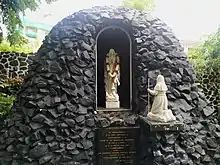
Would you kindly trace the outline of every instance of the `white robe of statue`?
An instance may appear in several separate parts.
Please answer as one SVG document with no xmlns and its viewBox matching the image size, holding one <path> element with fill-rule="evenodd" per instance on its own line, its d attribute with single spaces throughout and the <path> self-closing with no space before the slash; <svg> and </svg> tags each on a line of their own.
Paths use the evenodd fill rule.
<svg viewBox="0 0 220 165">
<path fill-rule="evenodd" d="M 164 80 L 164 78 L 162 75 L 158 75 L 157 80 L 157 82 L 154 88 L 154 90 L 150 90 L 148 87 L 148 92 L 153 95 L 154 95 L 154 100 L 150 111 L 147 116 L 148 119 L 154 121 L 162 122 L 166 122 L 175 121 L 176 119 L 176 118 L 172 113 L 172 111 L 168 109 L 168 100 L 166 95 L 166 91 L 168 90 Z"/>
<path fill-rule="evenodd" d="M 110 49 L 108 54 L 106 55 L 105 68 L 105 84 L 106 98 L 106 102 L 119 102 L 119 96 L 117 92 L 117 86 L 121 85 L 120 84 L 119 79 L 120 81 L 120 68 L 119 57 L 115 51 L 113 50 L 115 49 Z"/>
</svg>

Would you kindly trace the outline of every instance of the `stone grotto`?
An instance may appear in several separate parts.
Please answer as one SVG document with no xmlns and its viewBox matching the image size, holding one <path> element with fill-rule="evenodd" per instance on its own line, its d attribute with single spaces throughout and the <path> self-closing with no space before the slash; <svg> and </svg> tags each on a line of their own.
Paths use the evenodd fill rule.
<svg viewBox="0 0 220 165">
<path fill-rule="evenodd" d="M 28 73 L 22 85 L 12 109 L 12 113 L 7 118 L 0 133 L 0 165 L 101 165 L 96 162 L 95 146 L 97 142 L 95 140 L 95 132 L 97 128 L 103 129 L 113 127 L 140 127 L 138 165 L 219 165 L 220 153 L 220 126 L 216 118 L 216 113 L 210 106 L 196 84 L 197 80 L 180 43 L 171 30 L 165 23 L 149 14 L 137 10 L 120 7 L 108 6 L 104 7 L 95 7 L 77 12 L 65 18 L 52 28 L 29 66 Z M 100 82 L 98 86 L 96 81 L 100 81 L 98 68 L 103 66 L 97 60 L 102 59 L 99 54 L 107 54 L 107 43 L 116 44 L 116 50 L 122 54 L 122 81 L 120 96 L 125 99 L 121 101 L 123 106 L 122 111 L 99 111 L 98 106 L 103 104 L 101 87 Z M 144 119 L 148 110 L 149 101 L 147 97 L 148 80 L 154 83 L 155 75 L 159 72 L 164 76 L 168 89 L 167 95 L 169 103 L 169 107 L 179 122 L 183 124 L 180 131 L 150 131 L 148 122 Z M 108 26 L 111 30 L 100 38 Z M 100 96 L 96 98 L 98 89 Z M 123 70 L 123 64 L 127 68 Z M 114 36 L 114 28 L 116 31 Z"/>
</svg>

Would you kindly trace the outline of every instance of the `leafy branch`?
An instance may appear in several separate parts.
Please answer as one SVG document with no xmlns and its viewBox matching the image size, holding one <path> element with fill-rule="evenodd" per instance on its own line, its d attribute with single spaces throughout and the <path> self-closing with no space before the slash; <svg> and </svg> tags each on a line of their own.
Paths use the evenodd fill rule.
<svg viewBox="0 0 220 165">
<path fill-rule="evenodd" d="M 17 26 L 22 26 L 21 23 L 21 21 L 19 15 L 20 13 L 24 14 L 25 10 L 28 9 L 35 11 L 39 6 L 42 2 L 42 0 L 0 0 L 0 10 L 3 22 L 3 24 L 5 24 L 8 30 L 8 41 L 9 41 L 11 45 L 17 45 L 19 46 L 23 44 L 27 43 L 27 40 L 22 36 L 21 35 L 17 29 Z M 49 4 L 57 0 L 44 0 Z"/>
</svg>

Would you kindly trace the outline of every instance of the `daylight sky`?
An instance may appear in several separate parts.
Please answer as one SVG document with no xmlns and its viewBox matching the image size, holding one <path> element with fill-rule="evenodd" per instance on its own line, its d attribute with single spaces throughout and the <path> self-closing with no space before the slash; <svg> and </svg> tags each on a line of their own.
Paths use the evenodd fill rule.
<svg viewBox="0 0 220 165">
<path fill-rule="evenodd" d="M 175 34 L 179 39 L 184 40 L 199 40 L 203 36 L 211 33 L 215 31 L 220 25 L 220 0 L 156 0 L 156 6 L 155 11 L 152 13 L 167 23 L 173 30 Z M 33 13 L 27 12 L 28 17 L 37 21 L 43 21 L 53 25 L 55 24 L 63 18 L 77 11 L 85 8 L 89 8 L 93 6 L 114 5 L 120 5 L 122 0 L 60 0 L 50 5 L 42 4 L 40 9 L 36 12 Z M 46 19 L 42 17 L 46 14 L 52 15 Z"/>
</svg>

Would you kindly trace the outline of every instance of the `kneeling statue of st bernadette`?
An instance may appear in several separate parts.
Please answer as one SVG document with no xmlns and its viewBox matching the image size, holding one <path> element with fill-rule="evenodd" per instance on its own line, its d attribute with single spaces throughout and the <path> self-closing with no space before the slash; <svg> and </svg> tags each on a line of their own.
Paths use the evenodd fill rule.
<svg viewBox="0 0 220 165">
<path fill-rule="evenodd" d="M 150 94 L 154 95 L 154 100 L 150 111 L 147 115 L 147 119 L 153 121 L 162 122 L 166 122 L 175 121 L 176 119 L 176 118 L 173 114 L 171 110 L 168 109 L 168 100 L 166 94 L 166 92 L 168 89 L 165 83 L 164 78 L 162 75 L 158 75 L 157 78 L 157 82 L 154 88 L 154 90 L 149 89 L 149 88 L 147 89 Z"/>
</svg>

